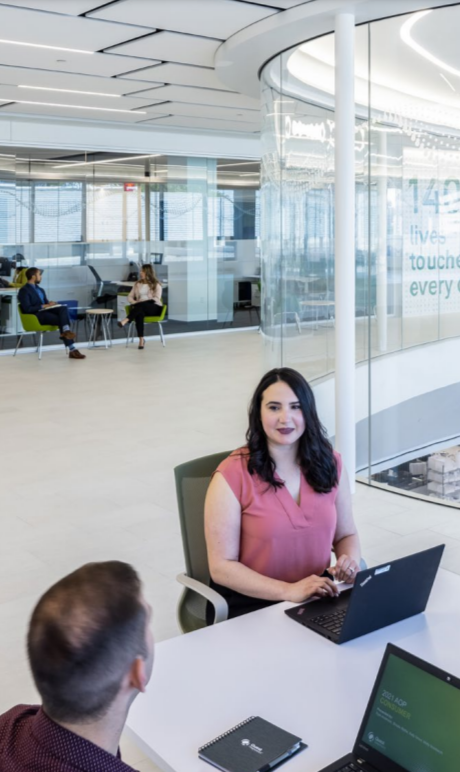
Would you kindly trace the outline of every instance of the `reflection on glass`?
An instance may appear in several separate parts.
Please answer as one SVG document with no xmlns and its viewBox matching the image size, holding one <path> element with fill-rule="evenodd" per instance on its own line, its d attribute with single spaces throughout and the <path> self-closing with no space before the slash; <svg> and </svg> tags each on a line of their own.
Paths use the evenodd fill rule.
<svg viewBox="0 0 460 772">
<path fill-rule="evenodd" d="M 454 5 L 356 27 L 355 57 L 356 279 L 356 353 L 358 472 L 390 485 L 394 469 L 402 469 L 400 478 L 407 481 L 411 475 L 408 465 L 424 462 L 438 450 L 451 447 L 460 436 L 460 384 L 458 376 L 460 321 L 460 110 L 453 48 L 447 42 L 460 20 L 460 6 Z M 328 35 L 294 48 L 270 61 L 261 73 L 263 110 L 261 187 L 262 203 L 262 272 L 266 287 L 262 325 L 268 366 L 290 365 L 302 371 L 309 380 L 334 372 L 334 298 L 334 35 Z M 439 480 L 429 479 L 427 471 L 424 493 L 440 496 Z"/>
<path fill-rule="evenodd" d="M 163 286 L 163 296 L 168 307 L 166 332 L 172 333 L 232 327 L 258 326 L 260 319 L 260 273 L 258 239 L 260 223 L 259 162 L 230 159 L 182 158 L 155 155 L 147 158 L 118 160 L 104 154 L 83 155 L 70 152 L 63 157 L 52 151 L 23 151 L 17 154 L 0 155 L 0 237 L 2 261 L 0 269 L 0 327 L 0 346 L 13 349 L 20 326 L 17 311 L 17 288 L 5 286 L 25 279 L 20 269 L 31 265 L 44 269 L 43 286 L 49 297 L 72 306 L 74 314 L 83 317 L 89 307 L 105 307 L 114 311 L 114 318 L 125 313 L 126 298 L 142 263 L 152 263 Z M 45 343 L 56 343 L 55 336 L 48 334 Z M 124 334 L 114 327 L 114 337 Z"/>
</svg>

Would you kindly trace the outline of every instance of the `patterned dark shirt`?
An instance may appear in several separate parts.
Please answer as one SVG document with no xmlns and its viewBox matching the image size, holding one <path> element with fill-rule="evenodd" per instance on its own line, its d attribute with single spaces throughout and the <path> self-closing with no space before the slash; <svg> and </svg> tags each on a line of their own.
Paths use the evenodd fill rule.
<svg viewBox="0 0 460 772">
<path fill-rule="evenodd" d="M 47 716 L 40 706 L 19 705 L 0 716 L 0 772 L 133 772 L 132 768 L 122 762 L 120 756 L 116 757 L 89 741 L 58 725 Z"/>
</svg>

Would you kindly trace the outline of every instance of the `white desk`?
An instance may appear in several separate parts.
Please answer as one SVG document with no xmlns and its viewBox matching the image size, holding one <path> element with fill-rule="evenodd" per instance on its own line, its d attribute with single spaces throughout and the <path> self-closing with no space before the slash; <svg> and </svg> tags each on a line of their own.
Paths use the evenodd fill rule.
<svg viewBox="0 0 460 772">
<path fill-rule="evenodd" d="M 391 642 L 455 674 L 460 676 L 460 576 L 441 570 L 438 575 L 425 613 L 340 646 L 336 645 L 289 619 L 282 610 L 293 605 L 286 603 L 163 642 L 156 647 L 153 676 L 146 694 L 138 696 L 130 711 L 127 727 L 133 739 L 158 766 L 167 772 L 210 772 L 212 767 L 197 757 L 197 748 L 252 715 L 259 715 L 304 739 L 310 747 L 282 767 L 288 772 L 316 772 L 339 757 L 351 751 L 387 642 Z"/>
<path fill-rule="evenodd" d="M 18 288 L 0 288 L 0 304 L 2 296 L 11 298 L 11 304 L 2 304 L 0 310 L 0 327 L 5 329 L 4 334 L 11 335 L 15 335 L 20 334 L 23 330 L 19 317 L 17 308 L 18 304 L 17 296 L 18 294 Z"/>
</svg>

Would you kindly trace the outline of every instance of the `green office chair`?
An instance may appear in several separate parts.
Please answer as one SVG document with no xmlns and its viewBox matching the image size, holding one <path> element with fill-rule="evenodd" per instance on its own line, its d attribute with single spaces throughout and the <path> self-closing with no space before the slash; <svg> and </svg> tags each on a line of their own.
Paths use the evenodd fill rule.
<svg viewBox="0 0 460 772">
<path fill-rule="evenodd" d="M 19 302 L 18 304 L 18 311 L 23 330 L 18 339 L 16 347 L 13 356 L 15 356 L 25 334 L 28 333 L 32 333 L 36 336 L 39 335 L 37 349 L 39 360 L 41 360 L 43 339 L 43 333 L 52 332 L 59 330 L 59 326 L 45 325 L 41 325 L 36 315 L 30 314 L 24 314 L 21 309 Z"/>
<path fill-rule="evenodd" d="M 179 625 L 184 633 L 206 627 L 206 608 L 208 600 L 214 606 L 215 614 L 214 624 L 228 619 L 228 605 L 225 599 L 209 586 L 210 578 L 204 529 L 204 508 L 205 498 L 210 479 L 217 466 L 229 455 L 230 451 L 226 451 L 196 459 L 177 466 L 174 471 L 184 554 L 187 573 L 178 574 L 177 580 L 185 587 L 178 604 L 177 615 Z"/>
<path fill-rule="evenodd" d="M 167 305 L 163 305 L 161 314 L 158 316 L 146 316 L 144 319 L 144 324 L 157 323 L 159 328 L 160 336 L 163 347 L 165 347 L 165 341 L 163 331 L 162 323 L 165 319 L 165 315 L 167 310 Z M 133 332 L 134 328 L 134 322 L 130 322 L 128 326 L 127 336 L 126 347 L 128 347 L 131 337 L 131 342 L 135 341 Z M 125 306 L 126 316 L 128 316 L 130 309 L 130 305 Z"/>
</svg>

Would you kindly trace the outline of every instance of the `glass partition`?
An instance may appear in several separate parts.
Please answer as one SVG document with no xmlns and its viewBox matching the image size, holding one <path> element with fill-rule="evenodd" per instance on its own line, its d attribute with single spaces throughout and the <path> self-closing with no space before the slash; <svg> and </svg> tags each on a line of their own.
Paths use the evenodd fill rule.
<svg viewBox="0 0 460 772">
<path fill-rule="evenodd" d="M 357 426 L 358 476 L 371 484 L 390 485 L 418 494 L 460 503 L 460 382 L 457 365 L 460 353 L 460 111 L 457 92 L 459 71 L 455 69 L 453 46 L 439 46 L 460 23 L 460 6 L 450 6 L 380 21 L 356 28 L 355 97 L 356 241 L 355 245 Z M 261 184 L 262 213 L 261 230 L 262 272 L 264 283 L 262 324 L 267 366 L 292 365 L 315 383 L 319 395 L 322 379 L 333 376 L 335 311 L 334 268 L 334 136 L 335 129 L 334 35 L 326 35 L 285 52 L 267 64 L 261 75 L 263 108 Z M 325 420 L 331 436 L 335 433 L 331 410 Z"/>
<path fill-rule="evenodd" d="M 260 322 L 260 276 L 259 233 L 260 223 L 259 162 L 235 159 L 210 159 L 154 155 L 116 158 L 108 154 L 84 154 L 21 150 L 0 155 L 0 248 L 1 252 L 0 285 L 0 348 L 13 349 L 22 329 L 17 309 L 17 277 L 23 267 L 39 267 L 44 270 L 42 285 L 50 299 L 68 304 L 74 319 L 84 322 L 86 311 L 93 306 L 112 309 L 114 319 L 125 315 L 126 298 L 142 263 L 152 263 L 163 288 L 163 298 L 167 306 L 166 334 L 257 326 Z M 59 343 L 58 334 L 49 334 L 44 338 L 47 344 Z M 112 336 L 123 338 L 125 333 L 112 324 Z M 85 340 L 85 327 L 82 323 L 78 334 Z M 26 336 L 22 346 L 32 345 L 32 339 Z"/>
</svg>

